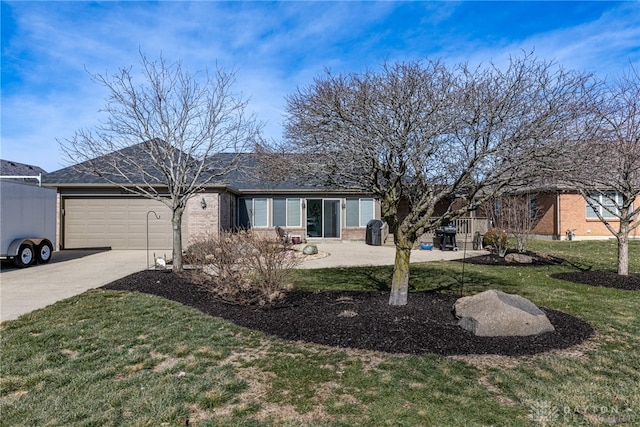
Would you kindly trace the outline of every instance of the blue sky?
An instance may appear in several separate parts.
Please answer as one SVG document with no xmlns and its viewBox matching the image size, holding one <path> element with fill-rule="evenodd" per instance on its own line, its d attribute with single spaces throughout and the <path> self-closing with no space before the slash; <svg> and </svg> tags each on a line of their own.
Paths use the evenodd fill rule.
<svg viewBox="0 0 640 427">
<path fill-rule="evenodd" d="M 619 73 L 631 64 L 640 70 L 640 2 L 346 2 L 222 2 L 210 1 L 188 2 L 43 2 L 2 2 L 1 158 L 40 166 L 49 172 L 64 167 L 58 141 L 70 138 L 78 128 L 93 127 L 101 118 L 98 111 L 105 103 L 106 91 L 91 81 L 88 72 L 114 74 L 118 68 L 139 65 L 139 50 L 153 59 L 161 54 L 168 60 L 182 60 L 184 67 L 194 72 L 218 65 L 226 70 L 237 69 L 235 90 L 250 98 L 249 109 L 266 123 L 264 133 L 267 138 L 277 140 L 281 138 L 285 96 L 309 84 L 327 68 L 335 72 L 358 72 L 378 67 L 385 61 L 409 61 L 427 57 L 440 59 L 452 64 L 463 62 L 504 64 L 508 57 L 534 50 L 537 57 L 556 61 L 564 67 L 594 73 L 602 77 Z"/>
</svg>

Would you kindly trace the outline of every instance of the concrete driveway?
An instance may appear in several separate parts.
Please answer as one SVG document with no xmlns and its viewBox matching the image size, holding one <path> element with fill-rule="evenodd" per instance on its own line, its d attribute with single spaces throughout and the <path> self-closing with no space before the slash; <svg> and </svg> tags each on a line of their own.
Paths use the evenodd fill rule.
<svg viewBox="0 0 640 427">
<path fill-rule="evenodd" d="M 36 265 L 23 269 L 14 268 L 9 264 L 3 263 L 0 275 L 0 321 L 17 319 L 21 315 L 47 306 L 56 302 L 82 293 L 89 289 L 96 288 L 133 273 L 147 268 L 147 252 L 143 250 L 132 250 L 78 251 L 67 251 L 54 252 L 51 262 L 43 265 Z"/>
<path fill-rule="evenodd" d="M 49 264 L 37 265 L 24 269 L 6 268 L 7 264 L 3 264 L 0 274 L 0 321 L 17 319 L 21 315 L 82 293 L 90 289 L 97 288 L 133 273 L 148 268 L 147 251 L 141 250 L 73 251 L 55 252 Z M 304 262 L 300 267 L 306 269 L 356 266 L 375 265 L 394 265 L 395 248 L 391 246 L 369 246 L 363 242 L 335 241 L 324 241 L 317 244 L 321 256 Z M 410 262 L 423 262 L 459 259 L 487 253 L 483 251 L 466 251 L 413 250 Z M 172 254 L 170 250 L 154 252 L 163 256 Z"/>
</svg>

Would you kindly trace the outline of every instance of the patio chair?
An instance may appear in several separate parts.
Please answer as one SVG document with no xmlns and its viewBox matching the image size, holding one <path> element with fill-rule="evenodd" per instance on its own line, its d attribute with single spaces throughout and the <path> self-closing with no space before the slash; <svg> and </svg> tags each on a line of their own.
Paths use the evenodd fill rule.
<svg viewBox="0 0 640 427">
<path fill-rule="evenodd" d="M 275 230 L 278 238 L 281 242 L 286 243 L 290 242 L 290 237 L 289 233 L 285 231 L 282 227 L 278 226 L 276 226 Z"/>
</svg>

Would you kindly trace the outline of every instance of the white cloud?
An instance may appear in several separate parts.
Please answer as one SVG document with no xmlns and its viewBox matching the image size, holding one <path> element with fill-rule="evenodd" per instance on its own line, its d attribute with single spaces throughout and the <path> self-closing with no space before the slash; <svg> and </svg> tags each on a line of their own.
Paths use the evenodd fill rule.
<svg viewBox="0 0 640 427">
<path fill-rule="evenodd" d="M 280 139 L 286 95 L 309 84 L 328 67 L 335 72 L 360 72 L 368 68 L 378 68 L 384 60 L 400 61 L 439 56 L 449 63 L 503 62 L 509 56 L 533 49 L 538 57 L 555 60 L 566 67 L 602 73 L 612 72 L 640 59 L 640 7 L 638 3 L 613 4 L 599 19 L 570 27 L 558 27 L 520 37 L 509 37 L 508 28 L 499 34 L 465 31 L 471 24 L 455 21 L 468 6 L 465 2 L 220 2 L 196 1 L 191 2 L 18 2 L 7 4 L 17 21 L 17 30 L 12 38 L 2 40 L 3 77 L 2 88 L 2 156 L 11 160 L 31 162 L 50 170 L 61 168 L 57 138 L 70 137 L 76 129 L 96 125 L 96 110 L 104 104 L 105 92 L 90 81 L 84 67 L 93 73 L 115 73 L 119 67 L 139 66 L 139 49 L 153 59 L 161 54 L 168 60 L 181 59 L 185 68 L 191 71 L 214 69 L 216 63 L 225 70 L 238 69 L 236 90 L 251 98 L 249 108 L 268 124 L 265 130 L 269 138 Z"/>
</svg>

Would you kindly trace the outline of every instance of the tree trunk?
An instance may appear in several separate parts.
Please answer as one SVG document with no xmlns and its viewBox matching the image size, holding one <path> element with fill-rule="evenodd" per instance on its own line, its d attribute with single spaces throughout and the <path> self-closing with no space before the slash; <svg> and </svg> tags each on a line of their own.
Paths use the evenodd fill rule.
<svg viewBox="0 0 640 427">
<path fill-rule="evenodd" d="M 411 247 L 407 248 L 397 243 L 396 248 L 395 263 L 392 281 L 391 293 L 390 294 L 389 305 L 396 306 L 402 306 L 407 304 L 408 292 L 409 274 Z"/>
<path fill-rule="evenodd" d="M 172 255 L 173 261 L 173 271 L 183 271 L 182 254 L 182 219 L 183 209 L 179 208 L 173 211 L 172 221 L 173 233 L 173 251 Z"/>
<path fill-rule="evenodd" d="M 629 276 L 629 264 L 628 239 L 629 227 L 627 222 L 621 220 L 620 228 L 619 232 L 617 236 L 618 248 L 618 274 L 624 276 Z"/>
</svg>

